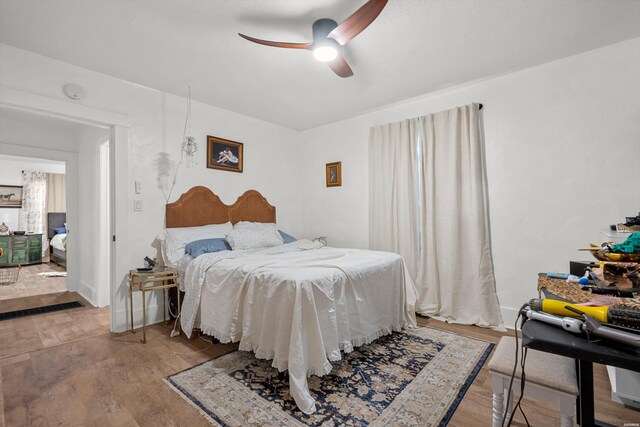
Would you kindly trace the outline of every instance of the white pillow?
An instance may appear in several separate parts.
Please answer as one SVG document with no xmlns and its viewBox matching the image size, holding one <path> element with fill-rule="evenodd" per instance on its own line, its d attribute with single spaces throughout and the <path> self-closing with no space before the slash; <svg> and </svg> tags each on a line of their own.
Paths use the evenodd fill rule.
<svg viewBox="0 0 640 427">
<path fill-rule="evenodd" d="M 255 229 L 276 229 L 277 231 L 277 227 L 275 223 L 268 223 L 254 222 L 243 221 L 239 222 L 234 225 L 234 229 L 250 228 Z"/>
<path fill-rule="evenodd" d="M 233 229 L 231 222 L 221 224 L 213 224 L 196 227 L 170 228 L 164 230 L 161 234 L 156 237 L 156 240 L 160 242 L 161 252 L 165 265 L 169 267 L 176 267 L 179 260 L 185 253 L 185 248 L 187 244 L 193 241 L 212 238 L 225 238 Z"/>
<path fill-rule="evenodd" d="M 241 228 L 236 228 L 227 235 L 226 239 L 233 250 L 257 249 L 278 246 L 283 244 L 284 242 L 282 237 L 276 228 L 268 228 L 240 227 Z"/>
</svg>

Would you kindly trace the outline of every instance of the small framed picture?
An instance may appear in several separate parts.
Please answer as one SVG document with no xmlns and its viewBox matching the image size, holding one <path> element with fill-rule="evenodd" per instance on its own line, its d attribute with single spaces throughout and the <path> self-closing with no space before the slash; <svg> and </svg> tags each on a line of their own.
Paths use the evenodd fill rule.
<svg viewBox="0 0 640 427">
<path fill-rule="evenodd" d="M 243 173 L 243 144 L 241 143 L 212 136 L 207 136 L 207 168 L 217 169 Z"/>
<path fill-rule="evenodd" d="M 341 186 L 341 162 L 335 162 L 331 163 L 326 163 L 326 187 L 334 187 Z"/>
<path fill-rule="evenodd" d="M 0 185 L 0 208 L 22 208 L 23 190 L 23 186 L 4 185 Z"/>
</svg>

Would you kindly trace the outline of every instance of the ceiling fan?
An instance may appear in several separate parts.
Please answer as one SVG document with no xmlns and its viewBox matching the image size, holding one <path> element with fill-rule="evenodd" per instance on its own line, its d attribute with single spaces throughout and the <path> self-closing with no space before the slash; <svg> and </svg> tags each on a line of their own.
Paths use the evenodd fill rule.
<svg viewBox="0 0 640 427">
<path fill-rule="evenodd" d="M 340 52 L 340 48 L 368 27 L 378 16 L 386 5 L 388 0 L 369 0 L 355 12 L 338 25 L 336 21 L 325 18 L 315 21 L 312 27 L 313 41 L 304 43 L 279 42 L 259 39 L 239 33 L 237 34 L 243 38 L 252 42 L 263 45 L 282 48 L 311 50 L 318 61 L 326 62 L 337 75 L 344 78 L 352 76 L 353 72 Z"/>
</svg>

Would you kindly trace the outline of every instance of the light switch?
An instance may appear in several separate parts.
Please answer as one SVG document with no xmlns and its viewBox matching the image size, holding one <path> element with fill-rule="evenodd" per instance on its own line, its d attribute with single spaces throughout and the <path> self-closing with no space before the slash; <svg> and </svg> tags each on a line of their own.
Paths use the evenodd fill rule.
<svg viewBox="0 0 640 427">
<path fill-rule="evenodd" d="M 141 194 L 141 182 L 139 181 L 134 181 L 134 184 L 135 194 Z"/>
<path fill-rule="evenodd" d="M 137 199 L 135 200 L 134 201 L 134 211 L 136 212 L 140 212 L 143 210 L 142 207 L 142 200 Z"/>
</svg>

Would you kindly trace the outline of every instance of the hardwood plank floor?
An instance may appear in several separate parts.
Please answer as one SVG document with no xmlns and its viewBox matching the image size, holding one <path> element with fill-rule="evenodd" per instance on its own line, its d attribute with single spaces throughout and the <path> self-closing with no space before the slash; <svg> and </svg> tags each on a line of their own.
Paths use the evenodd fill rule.
<svg viewBox="0 0 640 427">
<path fill-rule="evenodd" d="M 162 381 L 164 377 L 235 349 L 235 344 L 212 344 L 197 338 L 189 340 L 183 335 L 170 339 L 171 325 L 157 324 L 148 328 L 146 345 L 139 342 L 142 333 L 109 334 L 108 329 L 108 310 L 87 308 L 0 322 L 1 350 L 0 363 L 0 426 L 152 426 L 208 426 L 206 420 Z M 450 421 L 449 426 L 491 426 L 491 386 L 486 363 Z M 640 413 L 610 400 L 610 391 L 605 366 L 596 365 L 594 369 L 597 404 L 596 413 L 598 419 L 620 426 L 640 421 Z M 470 326 L 452 325 L 420 317 L 420 324 L 496 343 L 503 334 L 495 331 Z M 532 426 L 559 425 L 559 412 L 552 406 L 524 399 L 523 407 Z M 521 416 L 517 413 L 513 426 L 525 425 Z"/>
</svg>

